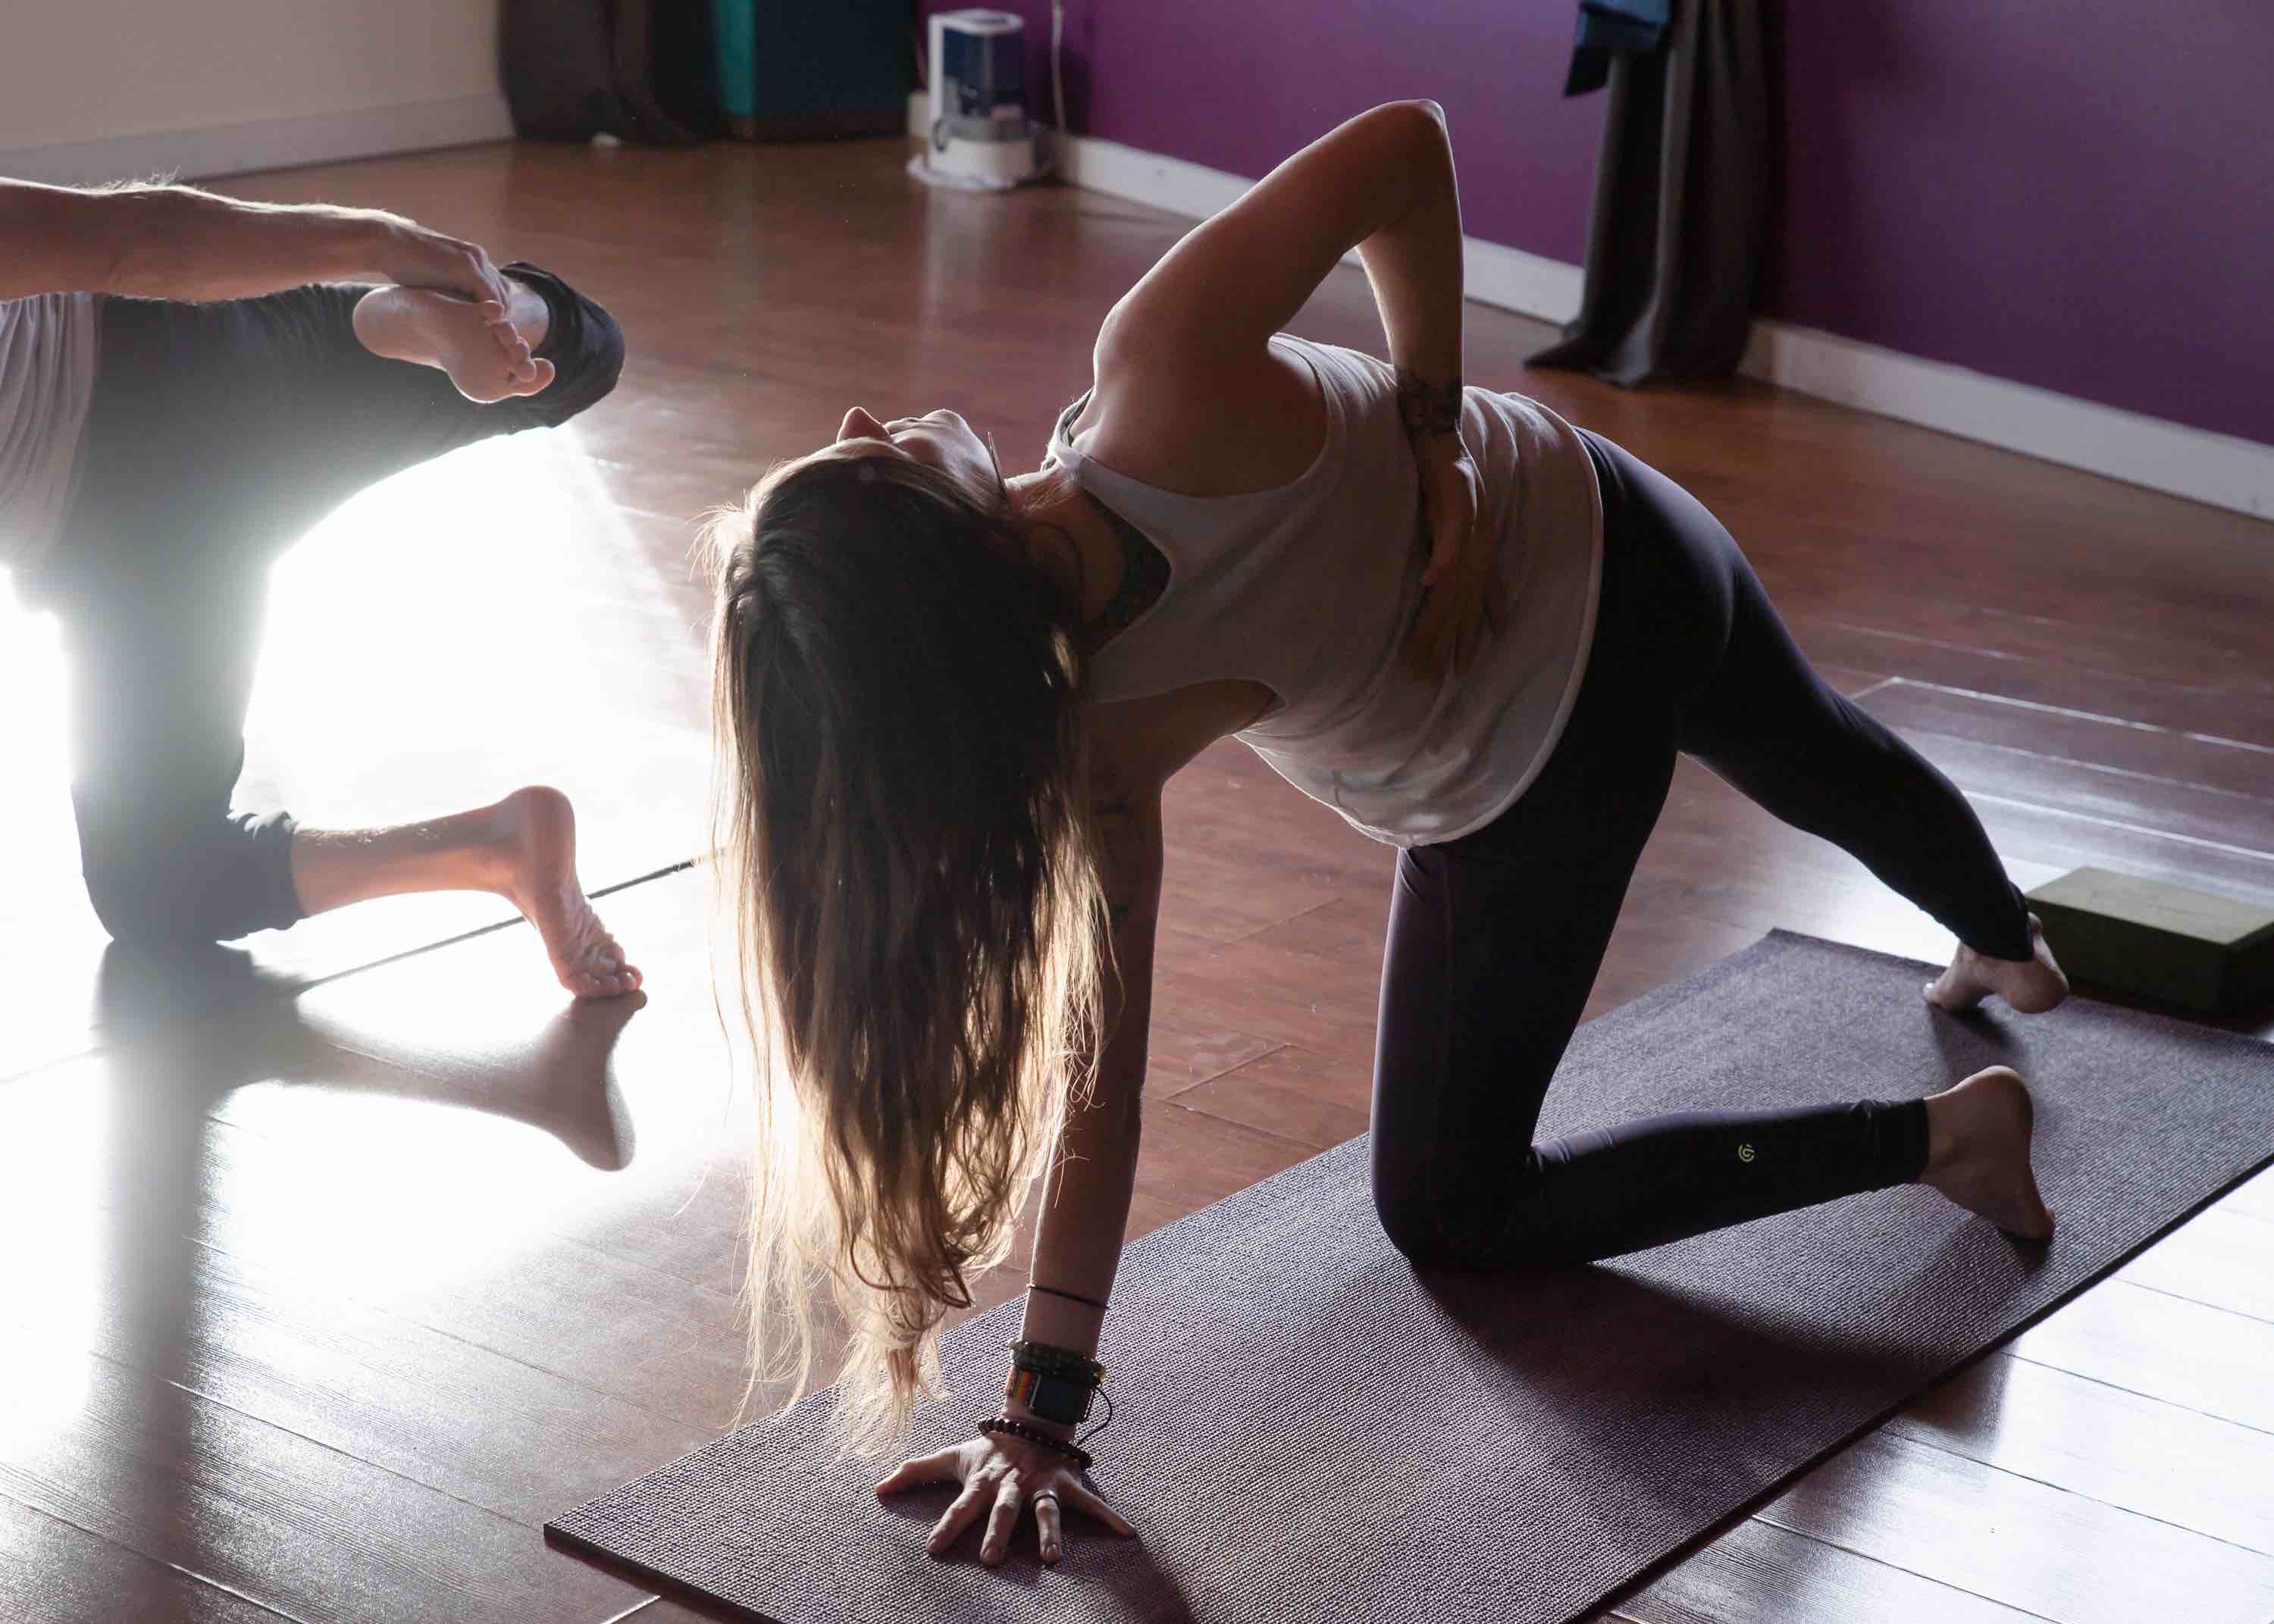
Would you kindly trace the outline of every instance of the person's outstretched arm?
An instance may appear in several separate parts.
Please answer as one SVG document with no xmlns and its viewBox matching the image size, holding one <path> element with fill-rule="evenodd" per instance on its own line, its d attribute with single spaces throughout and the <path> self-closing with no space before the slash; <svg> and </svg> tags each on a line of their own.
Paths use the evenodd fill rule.
<svg viewBox="0 0 2274 1624">
<path fill-rule="evenodd" d="M 54 292 L 96 292 L 126 297 L 199 302 L 255 297 L 311 282 L 365 279 L 440 290 L 505 309 L 512 291 L 483 249 L 380 211 L 318 205 L 285 206 L 248 202 L 175 185 L 141 185 L 88 191 L 0 179 L 0 300 Z"/>
<path fill-rule="evenodd" d="M 1163 863 L 1162 790 L 1169 777 L 1239 722 L 1224 714 L 1222 703 L 1171 695 L 1092 708 L 1090 780 L 1103 883 L 1111 914 L 1112 959 L 1102 987 L 1103 1042 L 1089 1099 L 1073 1102 L 1044 1184 L 1030 1277 L 1029 1293 L 1021 1337 L 1094 1358 L 1118 1272 L 1138 1163 Z M 1055 1562 L 1063 1552 L 1067 1510 L 1124 1534 L 1134 1532 L 1055 1445 L 984 1432 L 978 1438 L 906 1462 L 877 1486 L 880 1495 L 953 1477 L 966 1487 L 933 1530 L 927 1549 L 942 1556 L 968 1529 L 981 1529 L 980 1560 L 992 1566 L 1005 1559 L 1013 1530 L 1031 1505 L 1044 1560 Z M 1077 1429 L 1049 1420 L 1006 1397 L 1004 1414 L 1063 1446 Z"/>
</svg>

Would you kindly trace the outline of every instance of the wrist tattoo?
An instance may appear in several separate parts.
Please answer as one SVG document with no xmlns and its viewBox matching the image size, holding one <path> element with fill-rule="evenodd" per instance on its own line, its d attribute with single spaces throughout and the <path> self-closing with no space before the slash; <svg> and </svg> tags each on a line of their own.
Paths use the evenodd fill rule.
<svg viewBox="0 0 2274 1624">
<path fill-rule="evenodd" d="M 1397 398 L 1401 421 L 1409 437 L 1456 432 L 1459 428 L 1463 400 L 1463 384 L 1457 377 L 1442 386 L 1434 386 L 1409 369 L 1399 367 L 1397 372 Z"/>
</svg>

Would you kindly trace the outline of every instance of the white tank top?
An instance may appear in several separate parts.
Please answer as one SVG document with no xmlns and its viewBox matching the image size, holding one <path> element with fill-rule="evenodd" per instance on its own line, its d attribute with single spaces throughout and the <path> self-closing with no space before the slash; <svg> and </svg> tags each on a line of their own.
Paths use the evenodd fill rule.
<svg viewBox="0 0 2274 1624">
<path fill-rule="evenodd" d="M 1487 636 L 1464 673 L 1427 683 L 1407 672 L 1397 654 L 1418 605 L 1427 551 L 1419 535 L 1418 471 L 1397 410 L 1394 369 L 1378 357 L 1278 335 L 1271 342 L 1311 366 L 1325 400 L 1326 437 L 1314 464 L 1290 485 L 1222 498 L 1181 495 L 1141 484 L 1090 459 L 1066 435 L 1076 407 L 1061 415 L 1047 455 L 1095 499 L 1140 530 L 1169 561 L 1171 578 L 1156 601 L 1091 658 L 1086 695 L 1098 703 L 1146 697 L 1206 680 L 1236 678 L 1268 686 L 1277 702 L 1239 736 L 1280 775 L 1374 838 L 1402 846 L 1449 840 L 1488 824 L 1529 786 L 1558 740 L 1583 676 L 1600 590 L 1603 512 L 1593 463 L 1575 429 L 1553 411 L 1524 396 L 1466 390 L 1463 435 L 1483 479 L 1479 526 L 1499 536 L 1495 588 L 1504 606 L 1500 634 Z"/>
<path fill-rule="evenodd" d="M 95 376 L 98 333 L 93 294 L 53 293 L 0 302 L 0 567 L 21 574 L 39 563 L 51 545 L 72 493 L 72 470 Z"/>
</svg>

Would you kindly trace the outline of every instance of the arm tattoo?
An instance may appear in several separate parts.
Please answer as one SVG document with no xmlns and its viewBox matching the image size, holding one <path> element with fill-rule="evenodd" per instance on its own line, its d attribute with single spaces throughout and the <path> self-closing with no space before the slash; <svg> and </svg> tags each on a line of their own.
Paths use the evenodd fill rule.
<svg viewBox="0 0 2274 1624">
<path fill-rule="evenodd" d="M 1408 368 L 1399 367 L 1397 372 L 1397 397 L 1401 421 L 1410 437 L 1455 432 L 1459 429 L 1463 400 L 1463 384 L 1457 377 L 1442 386 L 1433 386 Z"/>
</svg>

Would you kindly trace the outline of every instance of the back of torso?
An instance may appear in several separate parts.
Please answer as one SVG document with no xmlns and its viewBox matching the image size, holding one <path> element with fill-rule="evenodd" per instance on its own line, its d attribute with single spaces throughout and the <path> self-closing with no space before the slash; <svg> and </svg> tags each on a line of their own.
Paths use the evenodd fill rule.
<svg viewBox="0 0 2274 1624">
<path fill-rule="evenodd" d="M 1374 837 L 1402 846 L 1449 838 L 1487 823 L 1522 792 L 1559 733 L 1585 659 L 1599 573 L 1601 515 L 1591 462 L 1570 425 L 1525 399 L 1470 390 L 1463 429 L 1486 485 L 1479 523 L 1498 535 L 1503 627 L 1462 675 L 1429 683 L 1410 674 L 1397 655 L 1419 600 L 1422 563 L 1416 469 L 1397 415 L 1393 370 L 1374 357 L 1279 335 L 1272 343 L 1310 368 L 1325 406 L 1325 437 L 1311 466 L 1290 484 L 1232 496 L 1192 497 L 1144 485 L 1087 457 L 1067 434 L 1076 410 L 1062 415 L 1048 455 L 1106 508 L 1137 529 L 1169 561 L 1169 580 L 1150 607 L 1115 635 L 1091 661 L 1088 694 L 1096 703 L 1138 699 L 1229 679 L 1262 685 L 1277 701 L 1240 734 L 1277 771 Z"/>
</svg>

